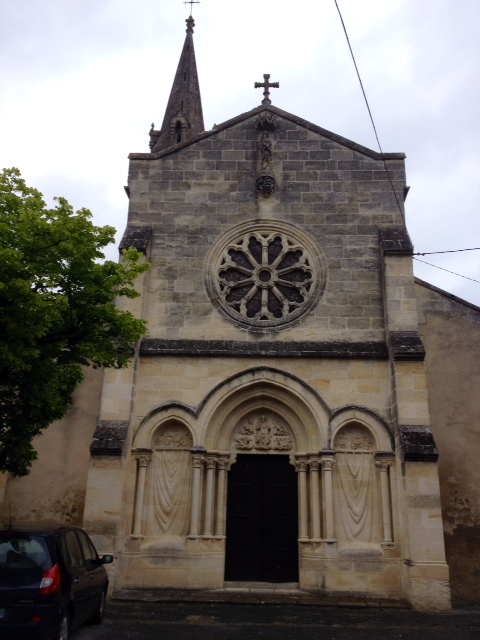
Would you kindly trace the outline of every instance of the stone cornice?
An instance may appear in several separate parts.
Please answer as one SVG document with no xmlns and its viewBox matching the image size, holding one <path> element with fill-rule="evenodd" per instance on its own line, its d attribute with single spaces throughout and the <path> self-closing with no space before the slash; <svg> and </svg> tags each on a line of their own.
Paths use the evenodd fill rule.
<svg viewBox="0 0 480 640">
<path fill-rule="evenodd" d="M 177 356 L 244 357 L 297 357 L 330 358 L 388 359 L 387 345 L 383 342 L 267 342 L 247 342 L 220 340 L 169 340 L 150 338 L 146 338 L 141 341 L 140 356 L 166 356 L 173 355 Z"/>
</svg>

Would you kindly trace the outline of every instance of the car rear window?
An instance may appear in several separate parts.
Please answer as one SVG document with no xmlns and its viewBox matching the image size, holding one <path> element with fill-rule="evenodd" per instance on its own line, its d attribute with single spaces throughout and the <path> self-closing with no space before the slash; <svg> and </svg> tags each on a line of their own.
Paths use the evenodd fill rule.
<svg viewBox="0 0 480 640">
<path fill-rule="evenodd" d="M 53 566 L 45 539 L 43 537 L 34 535 L 18 534 L 13 532 L 0 536 L 0 568 L 4 568 L 12 570 L 41 569 L 45 571 Z"/>
</svg>

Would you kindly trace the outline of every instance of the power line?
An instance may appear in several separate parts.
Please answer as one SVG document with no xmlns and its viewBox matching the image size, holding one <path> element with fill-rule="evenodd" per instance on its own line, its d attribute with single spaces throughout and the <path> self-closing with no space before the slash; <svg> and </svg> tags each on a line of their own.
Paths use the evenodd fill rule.
<svg viewBox="0 0 480 640">
<path fill-rule="evenodd" d="M 439 269 L 447 272 L 452 274 L 472 281 L 480 284 L 480 281 L 449 270 L 438 266 L 419 259 L 414 257 L 414 260 L 418 260 L 417 261 Z M 418 255 L 422 255 L 424 254 L 420 254 Z"/>
<path fill-rule="evenodd" d="M 405 224 L 406 224 L 405 217 L 396 192 L 393 183 L 384 155 L 367 97 L 355 58 L 345 25 L 337 0 L 334 0 L 348 45 L 360 85 L 365 102 L 377 142 L 382 158 L 385 170 L 400 213 Z M 422 255 L 420 256 L 428 255 L 460 252 L 467 251 L 480 250 L 480 248 L 476 248 L 433 252 L 414 253 L 413 256 Z M 442 270 L 457 276 L 479 283 L 479 281 L 432 264 L 416 258 L 413 259 L 428 265 Z"/>
<path fill-rule="evenodd" d="M 449 250 L 432 252 L 414 253 L 413 254 L 414 256 L 419 255 L 423 256 L 427 255 L 440 254 L 450 253 L 461 252 L 469 251 L 480 250 L 480 247 L 476 248 L 470 248 L 455 250 Z"/>
<path fill-rule="evenodd" d="M 384 155 L 374 121 L 361 78 L 350 42 L 346 28 L 337 0 L 334 0 L 341 22 L 352 58 L 363 95 L 369 115 L 377 142 L 382 158 L 385 170 L 399 210 L 405 224 L 405 217 L 396 192 L 393 183 L 390 173 L 385 160 Z"/>
</svg>

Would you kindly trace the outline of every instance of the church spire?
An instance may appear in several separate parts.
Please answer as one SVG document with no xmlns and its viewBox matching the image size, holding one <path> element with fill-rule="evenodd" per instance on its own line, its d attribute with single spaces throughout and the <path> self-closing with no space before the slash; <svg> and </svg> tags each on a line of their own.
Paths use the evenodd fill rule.
<svg viewBox="0 0 480 640">
<path fill-rule="evenodd" d="M 199 83 L 196 65 L 193 37 L 194 20 L 191 15 L 186 21 L 187 27 L 185 40 L 166 110 L 162 126 L 159 132 L 152 129 L 150 133 L 152 153 L 177 145 L 204 131 L 204 125 Z"/>
</svg>

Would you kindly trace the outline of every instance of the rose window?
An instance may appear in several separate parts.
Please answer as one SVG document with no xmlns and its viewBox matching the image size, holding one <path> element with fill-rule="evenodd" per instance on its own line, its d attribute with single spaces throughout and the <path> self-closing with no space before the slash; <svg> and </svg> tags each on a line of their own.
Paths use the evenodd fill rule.
<svg viewBox="0 0 480 640">
<path fill-rule="evenodd" d="M 240 225 L 218 239 L 212 248 L 207 262 L 208 268 L 206 278 L 207 289 L 212 302 L 219 311 L 235 323 L 256 330 L 272 327 L 282 328 L 288 326 L 314 307 L 323 289 L 325 272 L 320 251 L 308 236 L 291 225 L 278 221 L 257 221 Z"/>
</svg>

